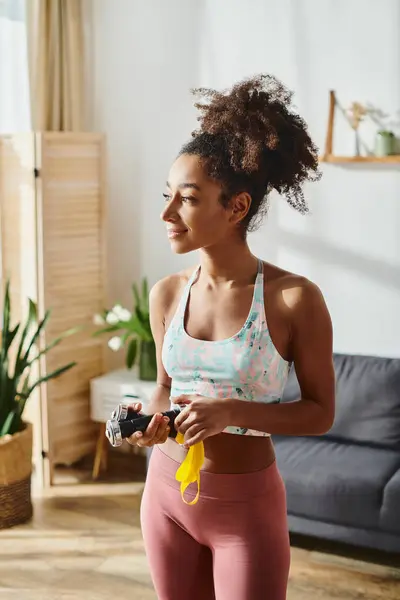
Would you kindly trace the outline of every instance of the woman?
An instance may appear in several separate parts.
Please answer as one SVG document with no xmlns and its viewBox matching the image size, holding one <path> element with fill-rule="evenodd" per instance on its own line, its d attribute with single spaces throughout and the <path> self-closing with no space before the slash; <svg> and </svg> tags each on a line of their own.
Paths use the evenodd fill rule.
<svg viewBox="0 0 400 600">
<path fill-rule="evenodd" d="M 230 92 L 196 91 L 207 101 L 200 105 L 200 128 L 181 150 L 169 173 L 162 216 L 173 251 L 179 254 L 200 250 L 200 265 L 159 281 L 150 293 L 151 322 L 158 354 L 158 386 L 148 411 L 156 413 L 146 432 L 132 436 L 129 443 L 154 448 L 151 459 L 141 509 L 143 537 L 154 584 L 159 600 L 265 600 L 284 600 L 286 594 L 290 557 L 285 491 L 276 463 L 270 434 L 297 435 L 321 435 L 330 429 L 334 416 L 334 381 L 331 320 L 323 298 L 317 286 L 305 278 L 255 258 L 247 243 L 247 232 L 252 230 L 266 211 L 269 192 L 276 189 L 300 213 L 308 212 L 301 187 L 303 181 L 319 178 L 317 153 L 302 119 L 290 111 L 291 94 L 273 77 L 261 76 L 236 84 Z M 199 502 L 189 506 L 183 502 L 175 475 L 190 446 L 203 440 L 205 455 L 202 471 Z M 302 394 L 298 402 L 279 404 L 291 364 L 296 370 Z M 168 420 L 160 414 L 172 405 L 185 405 L 175 422 L 177 428 L 186 441 L 182 446 L 169 436 Z M 186 500 L 193 499 L 197 490 L 187 488 Z"/>
</svg>

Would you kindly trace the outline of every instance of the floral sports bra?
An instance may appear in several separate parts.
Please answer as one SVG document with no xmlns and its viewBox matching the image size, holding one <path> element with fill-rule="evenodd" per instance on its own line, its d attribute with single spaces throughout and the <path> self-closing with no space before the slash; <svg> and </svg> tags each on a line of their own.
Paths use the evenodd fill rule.
<svg viewBox="0 0 400 600">
<path fill-rule="evenodd" d="M 264 283 L 263 262 L 259 259 L 257 277 L 255 282 L 252 303 L 248 316 L 242 328 L 230 338 L 214 341 L 206 341 L 193 338 L 186 333 L 184 323 L 186 309 L 192 285 L 196 281 L 200 271 L 200 265 L 196 268 L 185 287 L 175 314 L 165 334 L 162 351 L 163 366 L 172 381 L 171 390 L 171 399 L 181 395 L 198 394 L 206 397 L 219 398 L 234 398 L 251 402 L 276 403 L 280 401 L 290 368 L 290 364 L 280 356 L 271 339 L 266 320 L 264 306 Z M 228 426 L 223 432 L 240 435 L 269 436 L 269 434 L 255 430 Z M 171 408 L 177 407 L 171 400 Z"/>
</svg>

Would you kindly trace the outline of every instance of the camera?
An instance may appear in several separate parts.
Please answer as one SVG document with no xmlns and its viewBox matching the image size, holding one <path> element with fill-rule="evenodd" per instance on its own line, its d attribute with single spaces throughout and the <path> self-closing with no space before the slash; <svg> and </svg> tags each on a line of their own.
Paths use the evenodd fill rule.
<svg viewBox="0 0 400 600">
<path fill-rule="evenodd" d="M 107 421 L 105 434 L 108 440 L 113 447 L 120 446 L 125 438 L 129 437 L 133 434 L 138 431 L 144 432 L 147 428 L 154 415 L 146 415 L 140 412 L 134 411 L 132 407 L 126 404 L 119 404 L 113 412 L 110 420 Z M 180 413 L 180 409 L 174 409 L 162 413 L 162 415 L 168 417 L 170 430 L 169 437 L 175 438 L 177 433 L 174 427 L 174 423 L 176 416 Z"/>
</svg>

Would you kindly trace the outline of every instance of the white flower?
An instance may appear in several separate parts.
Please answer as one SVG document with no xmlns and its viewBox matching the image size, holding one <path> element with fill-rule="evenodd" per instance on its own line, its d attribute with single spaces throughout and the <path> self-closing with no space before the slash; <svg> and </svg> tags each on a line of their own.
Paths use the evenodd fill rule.
<svg viewBox="0 0 400 600">
<path fill-rule="evenodd" d="M 119 322 L 128 322 L 131 318 L 131 312 L 120 305 L 117 303 L 107 315 L 106 320 L 108 324 L 113 325 L 117 324 Z"/>
<path fill-rule="evenodd" d="M 119 319 L 117 315 L 112 311 L 111 311 L 107 314 L 106 318 L 106 322 L 111 325 L 116 325 L 119 321 Z"/>
<path fill-rule="evenodd" d="M 117 336 L 114 336 L 109 340 L 108 345 L 113 351 L 117 351 L 122 347 L 122 343 L 121 339 Z"/>
<path fill-rule="evenodd" d="M 104 325 L 105 323 L 105 321 L 101 314 L 95 314 L 93 318 L 93 324 L 99 326 Z"/>
<path fill-rule="evenodd" d="M 113 314 L 117 316 L 119 320 L 119 321 L 126 322 L 130 320 L 132 315 L 130 311 L 124 308 L 120 305 L 116 305 L 112 310 Z"/>
</svg>

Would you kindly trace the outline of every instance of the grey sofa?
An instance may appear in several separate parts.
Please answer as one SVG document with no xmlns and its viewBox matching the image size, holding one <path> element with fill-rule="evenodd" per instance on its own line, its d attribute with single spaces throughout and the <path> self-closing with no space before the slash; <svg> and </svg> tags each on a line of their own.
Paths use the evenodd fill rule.
<svg viewBox="0 0 400 600">
<path fill-rule="evenodd" d="M 289 528 L 292 533 L 303 534 L 391 552 L 400 552 L 400 359 L 334 354 L 337 387 L 335 423 L 326 435 L 315 437 L 273 436 L 278 465 L 286 486 L 288 508 Z M 298 399 L 300 391 L 294 369 L 292 370 L 281 401 L 293 401 Z"/>
</svg>

